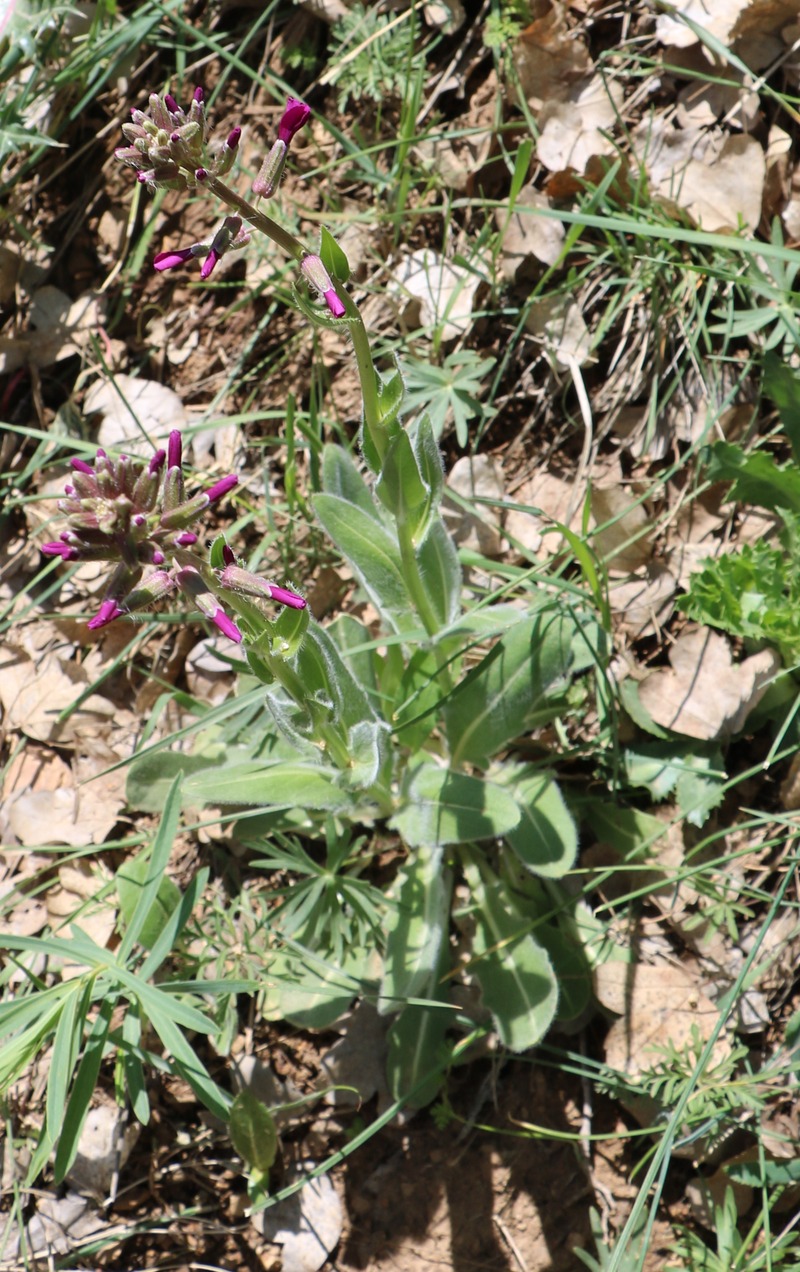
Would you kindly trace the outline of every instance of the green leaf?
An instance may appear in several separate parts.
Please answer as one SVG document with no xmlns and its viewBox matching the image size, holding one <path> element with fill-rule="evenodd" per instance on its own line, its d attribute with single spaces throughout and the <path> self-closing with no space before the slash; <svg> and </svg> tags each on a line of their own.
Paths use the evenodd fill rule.
<svg viewBox="0 0 800 1272">
<path fill-rule="evenodd" d="M 718 441 L 712 448 L 707 475 L 710 481 L 733 482 L 728 497 L 731 501 L 754 504 L 773 510 L 787 509 L 795 513 L 800 513 L 800 470 L 790 467 L 780 467 L 771 456 L 761 451 L 747 454 L 737 445 Z"/>
<path fill-rule="evenodd" d="M 285 1020 L 302 1029 L 326 1029 L 346 1012 L 361 989 L 361 980 L 365 959 L 364 951 L 353 949 L 347 951 L 340 967 L 330 958 L 302 949 L 289 942 L 286 948 L 275 952 L 269 957 L 265 967 L 265 981 L 261 997 L 261 1014 L 265 1020 Z"/>
<path fill-rule="evenodd" d="M 398 365 L 391 372 L 384 376 L 377 375 L 378 405 L 381 426 L 390 436 L 394 436 L 399 426 L 399 417 L 405 394 L 405 388 L 403 378 Z"/>
<path fill-rule="evenodd" d="M 436 516 L 431 522 L 424 539 L 417 549 L 416 554 L 423 583 L 430 598 L 437 616 L 442 626 L 448 626 L 458 618 L 461 608 L 462 573 L 457 551 L 452 539 L 440 517 Z"/>
<path fill-rule="evenodd" d="M 486 767 L 490 759 L 507 744 L 533 725 L 548 722 L 557 712 L 557 707 L 548 704 L 567 688 L 574 663 L 573 640 L 576 630 L 575 617 L 556 609 L 547 608 L 517 622 L 496 644 L 478 667 L 468 675 L 452 696 L 445 713 L 446 728 L 454 765 L 470 762 Z"/>
<path fill-rule="evenodd" d="M 389 824 L 402 835 L 408 846 L 437 846 L 493 838 L 506 833 L 516 825 L 520 817 L 520 809 L 512 795 L 495 783 L 462 773 L 454 772 L 432 762 L 422 762 L 412 774 L 399 809 Z"/>
<path fill-rule="evenodd" d="M 147 1011 L 152 1025 L 167 1050 L 172 1055 L 175 1071 L 186 1080 L 203 1105 L 224 1122 L 228 1120 L 231 1098 L 211 1077 L 197 1054 L 176 1024 L 174 1018 L 175 1013 L 170 1014 L 162 1008 L 162 1000 L 166 1000 L 167 1007 L 175 1007 L 178 1003 L 170 1003 L 167 995 L 160 995 L 158 999 L 150 1002 Z M 204 1027 L 206 1033 L 211 1034 L 215 1032 L 214 1022 L 207 1020 Z"/>
<path fill-rule="evenodd" d="M 265 1183 L 276 1159 L 279 1143 L 277 1128 L 274 1117 L 266 1105 L 245 1087 L 235 1098 L 230 1110 L 229 1132 L 234 1149 L 244 1161 L 256 1185 Z"/>
<path fill-rule="evenodd" d="M 116 998 L 109 996 L 101 1002 L 98 1014 L 89 1033 L 61 1125 L 53 1171 L 55 1182 L 60 1185 L 75 1158 L 80 1137 L 97 1081 Z M 49 1128 L 51 1133 L 55 1133 L 57 1128 Z"/>
<path fill-rule="evenodd" d="M 162 812 L 175 777 L 208 769 L 213 762 L 207 756 L 184 754 L 172 751 L 160 750 L 133 758 L 129 767 L 126 782 L 126 802 L 134 809 L 151 812 Z"/>
<path fill-rule="evenodd" d="M 448 937 L 452 879 L 451 872 L 444 868 L 442 849 L 422 846 L 409 859 L 400 875 L 395 889 L 397 904 L 390 912 L 386 921 L 386 948 L 379 1004 L 381 1012 L 394 1011 L 410 998 L 429 997 L 435 987 L 443 949 Z"/>
<path fill-rule="evenodd" d="M 800 1182 L 800 1159 L 779 1161 L 760 1161 L 731 1163 L 724 1166 L 725 1174 L 735 1182 L 759 1189 L 763 1188 L 770 1189 L 789 1186 Z"/>
<path fill-rule="evenodd" d="M 366 626 L 352 615 L 344 613 L 336 616 L 325 629 L 328 635 L 332 639 L 354 678 L 363 688 L 373 706 L 379 702 L 377 683 L 377 667 L 379 662 L 375 649 L 362 648 L 371 644 L 373 640 L 372 634 Z"/>
<path fill-rule="evenodd" d="M 378 610 L 384 614 L 398 633 L 407 632 L 416 628 L 416 622 L 412 604 L 404 581 L 398 544 L 386 529 L 356 506 L 337 496 L 326 494 L 314 496 L 313 502 L 316 513 L 324 529 L 345 557 Z"/>
<path fill-rule="evenodd" d="M 543 923 L 536 926 L 536 939 L 550 956 L 559 993 L 556 1021 L 564 1025 L 579 1019 L 590 1005 L 593 994 L 592 975 L 575 924 L 561 923 Z"/>
<path fill-rule="evenodd" d="M 441 1087 L 443 1074 L 449 1060 L 446 1045 L 446 1034 L 453 1015 L 446 1005 L 427 1005 L 415 1003 L 404 1007 L 387 1032 L 387 1078 L 390 1091 L 395 1099 L 403 1099 L 407 1106 L 418 1109 L 424 1108 L 435 1099 Z"/>
<path fill-rule="evenodd" d="M 333 811 L 347 807 L 351 802 L 348 793 L 337 786 L 339 775 L 336 770 L 308 764 L 283 761 L 269 765 L 257 760 L 252 760 L 214 770 L 208 769 L 191 777 L 184 783 L 183 798 L 187 805 L 222 804 L 243 804 L 270 808 L 313 808 Z"/>
<path fill-rule="evenodd" d="M 398 1018 L 388 1030 L 387 1075 L 394 1098 L 407 1097 L 412 1107 L 422 1108 L 434 1099 L 441 1084 L 445 1035 L 451 1020 L 445 976 L 448 970 L 450 906 L 453 876 L 443 866 L 441 850 L 420 848 L 409 861 L 400 876 L 396 907 L 388 917 L 384 973 L 379 1000 L 382 1011 L 394 1010 L 405 1002 Z M 417 1001 L 409 1003 L 409 999 L 429 999 L 431 1005 Z"/>
<path fill-rule="evenodd" d="M 610 844 L 626 862 L 646 859 L 660 838 L 668 834 L 669 827 L 658 818 L 635 809 L 622 807 L 608 799 L 592 798 L 581 802 L 581 814 L 599 842 Z"/>
<path fill-rule="evenodd" d="M 121 1056 L 126 1088 L 134 1115 L 139 1123 L 144 1126 L 149 1122 L 150 1108 L 147 1086 L 140 1049 L 141 1033 L 141 1021 L 138 1003 L 132 1001 L 126 1010 L 122 1026 Z"/>
<path fill-rule="evenodd" d="M 724 800 L 726 775 L 722 767 L 722 757 L 720 753 L 708 756 L 697 755 L 679 776 L 676 787 L 676 795 L 680 811 L 691 825 L 702 827 L 713 809 L 719 806 Z"/>
<path fill-rule="evenodd" d="M 150 853 L 144 852 L 124 863 L 117 872 L 116 883 L 121 913 L 126 927 L 132 922 L 140 896 L 151 874 Z M 139 932 L 138 941 L 145 949 L 150 949 L 157 939 L 165 923 L 181 900 L 180 890 L 165 873 L 158 883 L 157 891 L 149 909 L 142 919 Z"/>
<path fill-rule="evenodd" d="M 518 768 L 505 778 L 521 810 L 520 823 L 506 834 L 506 840 L 525 867 L 534 873 L 553 878 L 560 877 L 573 866 L 577 854 L 578 838 L 575 823 L 565 803 L 557 782 L 550 775 L 531 768 Z"/>
<path fill-rule="evenodd" d="M 321 477 L 322 489 L 325 494 L 333 495 L 346 502 L 355 505 L 381 525 L 381 517 L 372 494 L 348 452 L 340 446 L 329 444 L 324 447 L 322 454 Z"/>
<path fill-rule="evenodd" d="M 180 900 L 180 892 L 164 874 L 177 830 L 181 804 L 181 774 L 173 779 L 167 795 L 158 831 L 148 860 L 143 856 L 123 866 L 117 874 L 117 889 L 126 925 L 118 953 L 120 963 L 125 963 L 137 941 L 148 946 L 157 939 L 161 926 Z M 130 865 L 130 872 L 126 874 L 126 865 Z M 145 943 L 145 929 L 147 925 L 147 937 Z"/>
<path fill-rule="evenodd" d="M 423 531 L 427 523 L 430 506 L 429 492 L 420 475 L 415 455 L 407 433 L 401 429 L 391 443 L 383 462 L 381 474 L 376 484 L 376 492 L 381 501 L 399 524 L 408 526 L 414 539 Z"/>
<path fill-rule="evenodd" d="M 777 355 L 770 353 L 765 356 L 763 385 L 765 394 L 772 399 L 778 409 L 782 425 L 791 445 L 792 453 L 795 464 L 800 463 L 800 380 L 791 368 Z"/>
<path fill-rule="evenodd" d="M 428 491 L 432 513 L 439 507 L 444 487 L 444 470 L 441 453 L 435 436 L 429 415 L 424 414 L 414 423 L 407 430 L 414 452 L 422 479 Z"/>
<path fill-rule="evenodd" d="M 350 276 L 350 267 L 346 254 L 326 227 L 322 226 L 321 231 L 320 257 L 327 271 L 335 281 L 345 284 Z"/>
<path fill-rule="evenodd" d="M 84 1027 L 88 1012 L 91 984 L 88 978 L 81 977 L 69 983 L 69 992 L 65 998 L 53 1041 L 51 1061 L 48 1076 L 46 1107 L 46 1124 L 51 1135 L 55 1135 L 63 1122 L 69 1084 L 72 1080 L 75 1064 L 82 1045 Z"/>
<path fill-rule="evenodd" d="M 450 413 L 453 417 L 458 441 L 462 447 L 468 444 L 469 421 L 478 418 L 484 424 L 495 414 L 494 409 L 483 404 L 480 400 L 484 380 L 495 363 L 494 358 L 481 359 L 474 350 L 457 350 L 447 356 L 440 367 L 422 361 L 410 360 L 405 364 L 406 398 L 405 404 L 407 409 L 421 408 L 428 414 L 434 435 L 440 438 Z"/>
<path fill-rule="evenodd" d="M 529 932 L 530 922 L 518 913 L 503 882 L 472 860 L 464 860 L 464 870 L 472 895 L 475 928 L 471 969 L 480 984 L 484 1004 L 491 1013 L 502 1043 L 514 1052 L 526 1050 L 541 1040 L 554 1019 L 558 1001 L 558 989 L 550 960 L 546 952 Z"/>
</svg>

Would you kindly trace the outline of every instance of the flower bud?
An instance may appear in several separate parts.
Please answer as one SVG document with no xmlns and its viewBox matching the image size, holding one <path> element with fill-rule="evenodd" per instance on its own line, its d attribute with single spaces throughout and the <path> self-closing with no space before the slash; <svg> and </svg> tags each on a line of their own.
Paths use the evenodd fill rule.
<svg viewBox="0 0 800 1272">
<path fill-rule="evenodd" d="M 328 274 L 319 256 L 313 255 L 307 255 L 301 262 L 300 268 L 309 283 L 322 294 L 328 308 L 334 317 L 338 318 L 344 315 L 345 307 L 340 299 Z"/>
<path fill-rule="evenodd" d="M 279 186 L 283 173 L 287 151 L 287 143 L 281 140 L 276 140 L 264 161 L 252 186 L 253 193 L 258 197 L 271 198 Z"/>
</svg>

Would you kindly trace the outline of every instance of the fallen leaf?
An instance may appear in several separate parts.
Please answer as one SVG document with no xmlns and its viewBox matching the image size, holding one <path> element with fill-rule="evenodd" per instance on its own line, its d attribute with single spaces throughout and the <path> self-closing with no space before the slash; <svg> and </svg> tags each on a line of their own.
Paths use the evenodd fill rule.
<svg viewBox="0 0 800 1272">
<path fill-rule="evenodd" d="M 46 901 L 50 924 L 56 935 L 66 936 L 73 923 L 101 948 L 106 947 L 115 930 L 117 914 L 109 888 L 112 878 L 110 870 L 99 860 L 83 857 L 58 867 L 58 881 L 47 894 Z M 53 955 L 50 966 L 60 966 L 62 979 L 69 981 L 85 972 L 85 963 Z M 110 894 L 103 897 L 98 896 L 104 890 Z"/>
<path fill-rule="evenodd" d="M 707 627 L 684 631 L 671 648 L 669 655 L 671 667 L 655 670 L 639 684 L 639 699 L 656 723 L 663 727 L 699 740 L 710 740 L 735 734 L 743 728 L 748 715 L 761 699 L 770 681 L 780 669 L 780 660 L 774 650 L 764 650 L 737 664 L 732 663 L 730 646 L 725 638 Z"/>
<path fill-rule="evenodd" d="M 676 580 L 667 567 L 656 563 L 648 565 L 645 575 L 609 585 L 609 601 L 612 613 L 632 640 L 656 634 L 668 620 L 674 608 L 673 599 L 677 590 Z"/>
<path fill-rule="evenodd" d="M 453 340 L 469 331 L 472 324 L 473 299 L 480 282 L 479 277 L 452 264 L 433 250 L 427 248 L 416 251 L 401 259 L 395 270 L 390 289 L 392 293 L 405 301 L 404 321 L 410 326 L 428 329 L 439 327 L 443 341 Z"/>
<path fill-rule="evenodd" d="M 378 1092 L 382 1098 L 388 1095 L 385 1066 L 387 1021 L 367 1001 L 360 1001 L 355 1007 L 339 1024 L 342 1035 L 321 1058 L 320 1071 L 316 1083 L 318 1089 L 325 1092 L 325 1103 L 341 1107 L 362 1107 Z"/>
<path fill-rule="evenodd" d="M 0 339 L 0 374 L 9 373 L 25 365 L 43 368 L 86 349 L 103 321 L 103 298 L 88 291 L 73 302 L 62 290 L 48 284 L 33 292 L 29 314 L 30 329 L 13 337 Z"/>
<path fill-rule="evenodd" d="M 516 80 L 523 96 L 535 111 L 548 99 L 564 99 L 573 83 L 591 72 L 591 62 L 586 45 L 577 37 L 568 20 L 567 6 L 559 0 L 533 0 L 530 7 L 533 20 L 520 34 L 512 52 Z M 510 88 L 510 97 L 514 100 L 519 96 L 513 84 Z"/>
<path fill-rule="evenodd" d="M 163 442 L 173 429 L 184 430 L 189 420 L 180 397 L 171 389 L 155 381 L 120 373 L 110 380 L 97 381 L 88 391 L 84 403 L 84 410 L 87 415 L 98 414 L 102 417 L 97 440 L 99 445 L 109 448 L 124 446 L 132 453 L 149 453 L 157 442 Z"/>
<path fill-rule="evenodd" d="M 525 328 L 542 341 L 549 360 L 556 369 L 567 370 L 575 364 L 582 366 L 589 361 L 591 354 L 591 337 L 579 306 L 571 297 L 554 293 L 530 305 L 525 319 Z"/>
<path fill-rule="evenodd" d="M 617 121 L 624 96 L 622 86 L 614 81 L 608 82 L 598 73 L 572 88 L 566 100 L 546 101 L 539 113 L 537 121 L 540 130 L 536 150 L 538 159 L 552 172 L 571 169 L 583 174 L 590 157 L 614 153 L 614 144 L 604 134 L 612 130 Z"/>
<path fill-rule="evenodd" d="M 687 3 L 664 5 L 668 11 L 656 17 L 655 31 L 656 37 L 661 43 L 673 48 L 687 48 L 697 43 L 699 38 L 692 28 L 682 17 L 687 18 L 723 43 L 727 43 L 731 32 L 742 10 L 746 7 L 748 0 L 687 0 Z"/>
<path fill-rule="evenodd" d="M 631 573 L 649 561 L 653 552 L 653 540 L 652 521 L 644 505 L 633 497 L 621 484 L 616 482 L 610 485 L 592 484 L 590 495 L 592 515 L 597 526 L 603 527 L 592 532 L 594 545 L 610 569 Z"/>
<path fill-rule="evenodd" d="M 64 722 L 59 722 L 60 713 L 72 706 L 88 684 L 83 667 L 63 661 L 63 646 L 59 653 L 53 650 L 40 653 L 34 658 L 17 646 L 3 645 L 0 649 L 0 700 L 5 714 L 4 723 L 6 728 L 14 729 L 29 737 L 63 746 L 73 744 L 79 736 L 89 736 L 107 730 L 116 713 L 114 705 L 100 694 L 91 693 Z"/>
<path fill-rule="evenodd" d="M 488 557 L 499 557 L 503 550 L 499 510 L 486 503 L 479 503 L 474 514 L 445 496 L 444 515 L 447 524 L 458 546 Z M 501 470 L 489 455 L 463 456 L 456 461 L 447 478 L 446 487 L 467 500 L 478 498 L 502 501 L 504 497 L 504 483 Z"/>
<path fill-rule="evenodd" d="M 114 1177 L 127 1160 L 140 1133 L 140 1127 L 135 1123 L 127 1124 L 127 1111 L 114 1104 L 103 1104 L 89 1110 L 80 1135 L 75 1158 L 66 1175 L 66 1182 L 82 1193 L 88 1194 L 98 1202 L 103 1202 L 110 1190 Z"/>
<path fill-rule="evenodd" d="M 556 264 L 561 254 L 565 237 L 565 228 L 562 222 L 553 217 L 536 215 L 536 209 L 549 209 L 553 206 L 547 196 L 536 189 L 531 183 L 521 189 L 511 215 L 504 209 L 498 209 L 495 214 L 495 223 L 502 233 L 499 261 L 501 272 L 506 280 L 513 283 L 522 275 L 533 260 L 552 266 Z"/>
<path fill-rule="evenodd" d="M 518 542 L 529 551 L 544 556 L 558 552 L 564 543 L 559 534 L 544 535 L 543 531 L 555 521 L 567 524 L 570 529 L 579 529 L 580 510 L 572 507 L 575 494 L 574 484 L 544 468 L 512 493 L 510 498 L 513 503 L 530 507 L 530 513 L 513 508 L 505 513 L 504 533 L 509 540 Z"/>
<path fill-rule="evenodd" d="M 766 169 L 764 152 L 760 143 L 749 135 L 729 136 L 720 129 L 676 129 L 663 119 L 654 118 L 635 131 L 633 138 L 634 149 L 646 169 L 653 195 L 667 204 L 683 209 L 703 229 L 714 232 L 739 228 L 741 221 L 752 231 L 759 224 Z"/>
<path fill-rule="evenodd" d="M 654 964 L 637 964 L 612 961 L 599 965 L 595 971 L 595 992 L 602 1005 L 620 1017 L 612 1026 L 605 1040 L 605 1062 L 612 1068 L 633 1079 L 656 1064 L 663 1056 L 658 1049 L 668 1043 L 680 1049 L 691 1042 L 694 1027 L 704 1042 L 709 1038 L 719 1019 L 719 1010 L 698 985 L 697 979 L 684 969 L 664 960 Z M 730 1049 L 725 1039 L 719 1039 L 714 1055 L 717 1063 Z"/>
</svg>

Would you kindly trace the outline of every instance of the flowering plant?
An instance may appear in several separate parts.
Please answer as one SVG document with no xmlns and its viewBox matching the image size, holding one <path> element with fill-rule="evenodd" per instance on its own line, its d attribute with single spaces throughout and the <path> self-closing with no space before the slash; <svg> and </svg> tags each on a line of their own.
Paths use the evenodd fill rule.
<svg viewBox="0 0 800 1272">
<path fill-rule="evenodd" d="M 470 934 L 471 970 L 501 1041 L 516 1051 L 536 1043 L 557 1015 L 579 1017 L 590 992 L 575 903 L 556 882 L 571 866 L 578 846 L 574 822 L 554 778 L 540 767 L 506 757 L 516 737 L 564 712 L 572 678 L 604 657 L 603 632 L 591 613 L 521 579 L 513 595 L 483 598 L 465 592 L 458 552 L 441 514 L 445 479 L 431 418 L 403 419 L 404 384 L 398 366 L 379 371 L 357 303 L 346 288 L 350 266 L 327 230 L 316 254 L 226 184 L 241 135 L 235 128 L 216 153 L 208 145 L 203 91 L 197 89 L 185 113 L 169 94 L 151 97 L 148 111 L 135 111 L 119 156 L 147 186 L 206 191 L 226 208 L 223 222 L 206 243 L 160 253 L 153 264 L 161 271 L 202 259 L 205 278 L 221 256 L 262 232 L 293 259 L 322 304 L 298 287 L 297 304 L 309 321 L 342 330 L 351 337 L 362 393 L 361 465 L 338 444 L 324 447 L 313 513 L 378 614 L 377 632 L 345 613 L 324 628 L 312 619 L 304 599 L 291 587 L 269 583 L 239 566 L 229 545 L 217 538 L 206 561 L 198 550 L 198 521 L 236 487 L 235 474 L 188 498 L 182 476 L 179 434 L 148 461 L 98 454 L 93 465 L 77 460 L 61 508 L 69 527 L 42 551 L 64 561 L 100 559 L 114 563 L 106 597 L 89 626 L 94 630 L 179 589 L 227 636 L 242 646 L 252 678 L 219 717 L 206 713 L 192 753 L 166 750 L 169 738 L 142 750 L 129 767 L 128 798 L 131 805 L 176 817 L 177 802 L 247 809 L 234 828 L 237 839 L 260 855 L 257 864 L 307 877 L 320 869 L 325 882 L 291 885 L 272 914 L 269 980 L 260 997 L 261 1013 L 309 1027 L 331 1024 L 361 992 L 393 1019 L 388 1031 L 390 1084 L 396 1096 L 421 1106 L 435 1096 L 448 1062 L 445 1038 L 452 1024 L 450 923 L 458 871 L 470 897 L 460 919 Z M 387 828 L 401 846 L 405 863 L 379 905 L 377 889 L 356 887 L 351 832 L 361 847 L 377 825 Z M 309 106 L 291 97 L 252 190 L 258 200 L 274 196 L 292 139 L 310 118 Z M 227 1100 L 198 1061 L 185 1073 L 200 1098 L 218 1110 Z M 327 867 L 319 868 L 302 844 L 310 839 L 327 843 Z M 559 1005 L 559 972 L 564 969 L 572 986 Z M 262 607 L 266 599 L 284 607 L 274 620 Z"/>
</svg>

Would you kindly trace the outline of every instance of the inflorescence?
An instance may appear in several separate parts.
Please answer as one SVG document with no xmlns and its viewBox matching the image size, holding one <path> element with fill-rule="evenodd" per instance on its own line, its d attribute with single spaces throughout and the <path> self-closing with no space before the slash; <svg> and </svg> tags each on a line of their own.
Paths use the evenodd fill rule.
<svg viewBox="0 0 800 1272">
<path fill-rule="evenodd" d="M 241 642 L 242 634 L 220 603 L 220 596 L 234 592 L 274 601 L 300 610 L 307 602 L 290 589 L 271 584 L 238 566 L 229 547 L 223 549 L 224 568 L 213 570 L 193 551 L 199 537 L 193 528 L 205 510 L 226 496 L 239 481 L 234 474 L 222 478 L 206 490 L 187 498 L 183 477 L 181 433 L 176 429 L 170 433 L 167 449 L 159 449 L 150 460 L 123 455 L 114 460 L 100 448 L 92 465 L 78 458 L 71 461 L 73 473 L 58 506 L 70 526 L 56 541 L 42 544 L 42 553 L 67 561 L 107 561 L 116 565 L 99 612 L 87 624 L 92 631 L 102 628 L 122 615 L 143 608 L 178 589 L 232 641 Z"/>
</svg>

